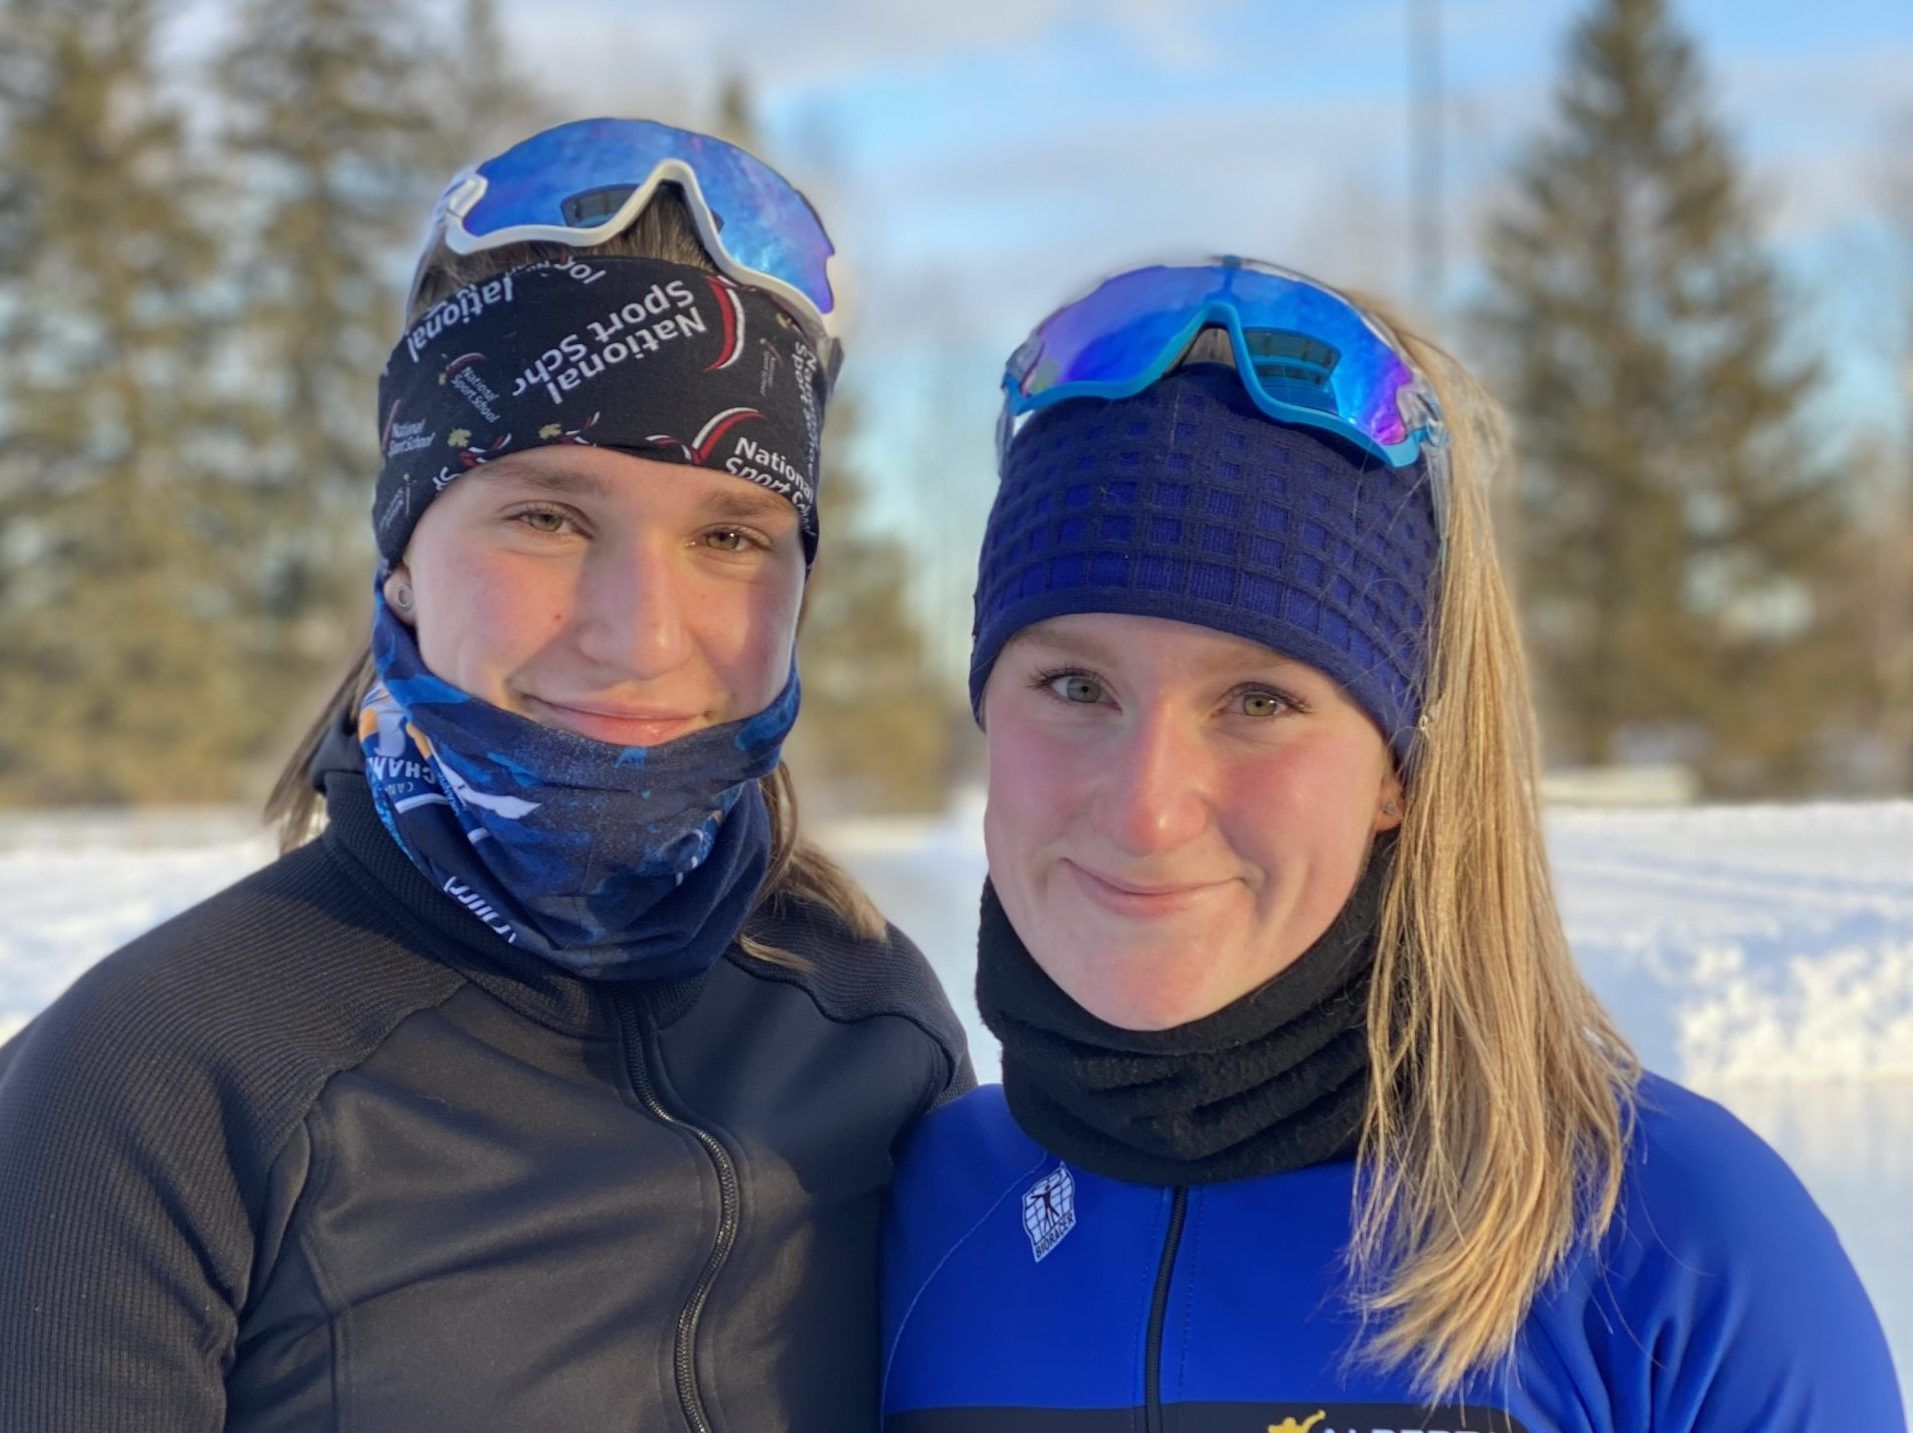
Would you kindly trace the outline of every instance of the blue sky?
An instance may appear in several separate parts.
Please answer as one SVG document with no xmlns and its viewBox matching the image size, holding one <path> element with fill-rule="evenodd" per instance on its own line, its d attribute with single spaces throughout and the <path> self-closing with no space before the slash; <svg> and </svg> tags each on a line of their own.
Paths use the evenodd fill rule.
<svg viewBox="0 0 1913 1433">
<path fill-rule="evenodd" d="M 1414 288 L 1409 233 L 1408 0 L 1101 0 L 950 0 L 934 5 L 866 0 L 497 0 L 514 52 L 566 114 L 624 113 L 701 123 L 725 74 L 746 77 L 757 97 L 767 154 L 813 195 L 850 265 L 855 326 L 846 376 L 866 417 L 861 448 L 884 514 L 917 542 L 930 569 L 931 601 L 967 600 L 967 562 L 990 490 L 990 434 L 999 362 L 1037 317 L 1103 273 L 1136 261 L 1226 249 L 1259 255 L 1380 293 L 1467 349 L 1453 317 L 1479 278 L 1477 235 L 1505 192 L 1509 164 L 1547 117 L 1566 38 L 1583 0 L 1441 0 L 1447 281 L 1437 296 Z M 1768 236 L 1800 299 L 1798 338 L 1830 358 L 1829 409 L 1844 426 L 1898 423 L 1906 406 L 1905 299 L 1882 301 L 1893 275 L 1881 212 L 1882 177 L 1895 162 L 1913 173 L 1913 9 L 1906 0 L 1673 0 L 1676 18 L 1697 41 L 1719 115 L 1765 204 Z"/>
<path fill-rule="evenodd" d="M 999 361 L 1043 312 L 1103 273 L 1138 260 L 1226 249 L 1252 253 L 1380 293 L 1466 346 L 1452 319 L 1479 279 L 1477 235 L 1505 191 L 1509 164 L 1548 115 L 1569 29 L 1584 5 L 1567 0 L 1442 0 L 1447 278 L 1440 296 L 1414 290 L 1407 193 L 1411 161 L 1407 0 L 1346 0 L 1309 6 L 1281 0 L 960 0 L 929 7 L 884 0 L 716 0 L 665 5 L 583 0 L 502 0 L 502 16 L 526 65 L 564 78 L 565 106 L 699 121 L 722 74 L 743 74 L 756 92 L 769 155 L 812 193 L 851 265 L 857 326 L 846 372 L 867 419 L 860 448 L 883 514 L 918 546 L 929 605 L 967 604 L 970 558 L 990 491 L 990 434 Z M 1913 152 L 1913 6 L 1897 0 L 1675 0 L 1675 16 L 1697 42 L 1718 113 L 1766 207 L 1767 234 L 1799 298 L 1799 339 L 1826 353 L 1832 382 L 1824 407 L 1843 424 L 1898 424 L 1906 404 L 1905 301 L 1882 303 L 1892 272 L 1879 199 L 1893 151 Z"/>
<path fill-rule="evenodd" d="M 719 75 L 742 72 L 755 85 L 776 156 L 835 202 L 831 217 L 859 265 L 891 273 L 919 264 L 1002 256 L 1028 269 L 1051 250 L 1061 271 L 1131 247 L 1239 226 L 1275 248 L 1320 248 L 1332 259 L 1337 218 L 1394 223 L 1408 164 L 1405 0 L 1347 0 L 1323 6 L 1229 0 L 1120 0 L 1093 6 L 1057 0 L 965 0 L 933 10 L 881 0 L 745 0 L 665 7 L 577 0 L 507 3 L 503 10 L 528 64 L 566 75 L 567 102 L 698 116 Z M 1775 189 L 1776 221 L 1785 232 L 1820 228 L 1860 200 L 1864 169 L 1887 143 L 1896 110 L 1913 114 L 1913 5 L 1837 0 L 1812 5 L 1682 0 L 1676 14 L 1699 41 L 1724 119 L 1761 179 Z M 1567 29 L 1580 7 L 1565 0 L 1441 0 L 1450 106 L 1447 156 L 1459 242 L 1468 213 L 1523 138 L 1544 116 Z"/>
</svg>

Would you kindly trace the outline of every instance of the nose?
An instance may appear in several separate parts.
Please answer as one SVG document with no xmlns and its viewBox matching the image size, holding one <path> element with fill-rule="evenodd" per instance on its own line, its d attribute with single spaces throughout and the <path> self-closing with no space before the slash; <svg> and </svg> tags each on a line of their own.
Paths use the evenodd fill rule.
<svg viewBox="0 0 1913 1433">
<path fill-rule="evenodd" d="M 581 581 L 576 643 L 582 653 L 595 662 L 614 670 L 619 678 L 640 681 L 669 674 L 685 664 L 694 650 L 691 595 L 686 589 L 687 578 L 664 551 L 648 550 L 605 553 L 605 559 L 588 565 Z"/>
<path fill-rule="evenodd" d="M 1207 758 L 1196 733 L 1172 713 L 1145 709 L 1131 716 L 1103 774 L 1101 791 L 1102 823 L 1107 840 L 1124 855 L 1141 858 L 1177 849 L 1200 835 L 1210 822 L 1206 790 Z"/>
</svg>

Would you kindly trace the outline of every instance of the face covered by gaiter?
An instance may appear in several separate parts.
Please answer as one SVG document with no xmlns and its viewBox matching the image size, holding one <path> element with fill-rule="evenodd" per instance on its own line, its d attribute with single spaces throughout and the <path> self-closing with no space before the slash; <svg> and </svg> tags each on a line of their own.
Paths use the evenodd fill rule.
<svg viewBox="0 0 1913 1433">
<path fill-rule="evenodd" d="M 623 747 L 543 726 L 465 693 L 426 670 L 413 633 L 377 596 L 372 651 L 378 676 L 358 719 L 368 781 L 381 820 L 420 871 L 502 938 L 583 976 L 620 979 L 684 979 L 710 968 L 737 934 L 769 865 L 771 825 L 757 779 L 773 771 L 799 705 L 796 671 L 763 712 L 652 747 Z M 425 314 L 395 348 L 381 382 L 383 464 L 374 525 L 387 568 L 401 558 L 424 506 L 460 476 L 516 450 L 564 442 L 723 471 L 778 492 L 798 508 L 807 559 L 815 552 L 818 448 L 825 392 L 820 366 L 794 325 L 765 297 L 697 269 L 652 259 L 592 259 L 519 268 L 460 291 Z"/>
</svg>

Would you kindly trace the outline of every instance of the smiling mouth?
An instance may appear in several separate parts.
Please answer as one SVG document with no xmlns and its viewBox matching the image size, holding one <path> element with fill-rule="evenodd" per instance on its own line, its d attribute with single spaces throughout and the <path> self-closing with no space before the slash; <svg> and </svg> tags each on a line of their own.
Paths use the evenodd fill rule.
<svg viewBox="0 0 1913 1433">
<path fill-rule="evenodd" d="M 1230 884 L 1226 881 L 1159 885 L 1130 882 L 1100 875 L 1070 861 L 1064 860 L 1080 889 L 1095 903 L 1117 914 L 1146 917 L 1176 914 L 1203 902 Z"/>
<path fill-rule="evenodd" d="M 577 704 L 558 702 L 526 695 L 525 700 L 532 709 L 531 715 L 545 724 L 608 743 L 627 746 L 655 746 L 685 734 L 705 724 L 702 714 L 652 708 L 610 706 L 606 704 Z"/>
</svg>

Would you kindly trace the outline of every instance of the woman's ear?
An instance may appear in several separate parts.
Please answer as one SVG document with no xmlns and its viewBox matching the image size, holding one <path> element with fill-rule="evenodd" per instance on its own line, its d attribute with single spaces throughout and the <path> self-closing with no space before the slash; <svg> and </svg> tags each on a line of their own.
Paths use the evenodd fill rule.
<svg viewBox="0 0 1913 1433">
<path fill-rule="evenodd" d="M 1396 829 L 1402 823 L 1405 800 L 1404 789 L 1398 776 L 1391 772 L 1383 781 L 1378 796 L 1378 806 L 1372 829 L 1376 833 Z"/>
<path fill-rule="evenodd" d="M 409 626 L 414 625 L 416 604 L 408 568 L 402 563 L 395 565 L 382 584 L 382 591 L 386 604 L 400 620 Z"/>
</svg>

